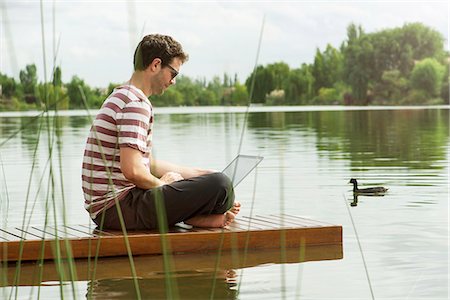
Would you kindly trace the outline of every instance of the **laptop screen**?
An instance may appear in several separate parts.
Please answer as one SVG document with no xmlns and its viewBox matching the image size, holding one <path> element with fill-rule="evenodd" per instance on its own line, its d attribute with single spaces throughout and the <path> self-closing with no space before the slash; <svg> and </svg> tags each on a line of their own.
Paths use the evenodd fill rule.
<svg viewBox="0 0 450 300">
<path fill-rule="evenodd" d="M 262 161 L 263 157 L 259 156 L 242 155 L 240 154 L 234 158 L 234 159 L 222 172 L 230 178 L 233 184 L 234 188 Z"/>
</svg>

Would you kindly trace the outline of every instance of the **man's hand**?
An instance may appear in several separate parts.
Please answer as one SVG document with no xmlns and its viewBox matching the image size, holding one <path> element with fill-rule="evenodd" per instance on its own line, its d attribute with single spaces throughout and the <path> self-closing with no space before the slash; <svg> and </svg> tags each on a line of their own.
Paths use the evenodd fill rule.
<svg viewBox="0 0 450 300">
<path fill-rule="evenodd" d="M 173 182 L 182 180 L 184 179 L 181 175 L 181 174 L 174 172 L 168 172 L 164 174 L 160 179 L 162 181 L 166 184 L 169 184 Z"/>
<path fill-rule="evenodd" d="M 169 162 L 161 160 L 151 159 L 151 173 L 158 177 L 162 178 L 166 173 L 171 172 L 175 172 L 181 175 L 183 179 L 187 179 L 212 173 L 217 172 L 216 170 L 212 170 L 182 166 Z"/>
</svg>

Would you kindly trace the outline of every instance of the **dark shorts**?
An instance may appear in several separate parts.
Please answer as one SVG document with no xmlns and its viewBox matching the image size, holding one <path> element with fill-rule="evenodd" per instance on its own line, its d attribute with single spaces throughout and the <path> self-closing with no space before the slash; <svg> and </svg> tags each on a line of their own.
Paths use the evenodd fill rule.
<svg viewBox="0 0 450 300">
<path fill-rule="evenodd" d="M 234 192 L 230 181 L 228 177 L 221 173 L 213 173 L 176 182 L 170 184 L 161 186 L 153 189 L 145 190 L 138 188 L 133 188 L 125 198 L 116 205 L 108 209 L 97 216 L 94 222 L 102 228 L 120 230 L 121 228 L 118 206 L 124 221 L 127 230 L 150 229 L 161 228 L 173 225 L 199 215 L 220 214 L 224 213 L 232 207 L 234 200 Z"/>
</svg>

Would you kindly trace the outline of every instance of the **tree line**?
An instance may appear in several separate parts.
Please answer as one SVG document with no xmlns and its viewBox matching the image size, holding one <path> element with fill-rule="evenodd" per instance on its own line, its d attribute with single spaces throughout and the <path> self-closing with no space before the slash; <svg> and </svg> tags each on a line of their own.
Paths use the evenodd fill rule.
<svg viewBox="0 0 450 300">
<path fill-rule="evenodd" d="M 250 102 L 266 105 L 320 105 L 329 104 L 364 105 L 449 104 L 449 53 L 444 50 L 444 37 L 437 31 L 420 23 L 410 23 L 398 28 L 386 29 L 372 33 L 366 33 L 361 26 L 350 24 L 347 29 L 347 37 L 338 49 L 328 44 L 324 50 L 317 48 L 313 63 L 304 63 L 298 68 L 292 68 L 284 62 L 278 62 L 264 66 L 260 64 L 248 77 L 243 84 L 236 77 L 225 73 L 222 77 L 216 76 L 209 81 L 205 79 L 193 79 L 186 76 L 177 77 L 177 83 L 160 96 L 151 96 L 153 105 L 164 106 L 228 105 L 246 105 Z M 107 88 L 92 88 L 77 76 L 73 76 L 69 82 L 63 83 L 61 79 L 61 67 L 56 67 L 53 71 L 51 82 L 37 82 L 36 67 L 33 63 L 20 71 L 19 81 L 0 73 L 0 110 L 14 110 L 52 108 L 56 106 L 61 109 L 99 108 L 104 100 L 117 84 L 111 83 Z"/>
</svg>

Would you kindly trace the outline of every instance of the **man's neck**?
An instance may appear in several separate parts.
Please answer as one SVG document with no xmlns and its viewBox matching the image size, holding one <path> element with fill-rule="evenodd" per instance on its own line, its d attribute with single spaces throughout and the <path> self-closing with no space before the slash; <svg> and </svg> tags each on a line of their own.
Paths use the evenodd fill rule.
<svg viewBox="0 0 450 300">
<path fill-rule="evenodd" d="M 149 81 L 145 79 L 144 73 L 141 71 L 135 71 L 132 75 L 129 81 L 129 83 L 139 89 L 148 97 L 151 95 L 152 95 L 151 88 L 148 83 Z"/>
</svg>

